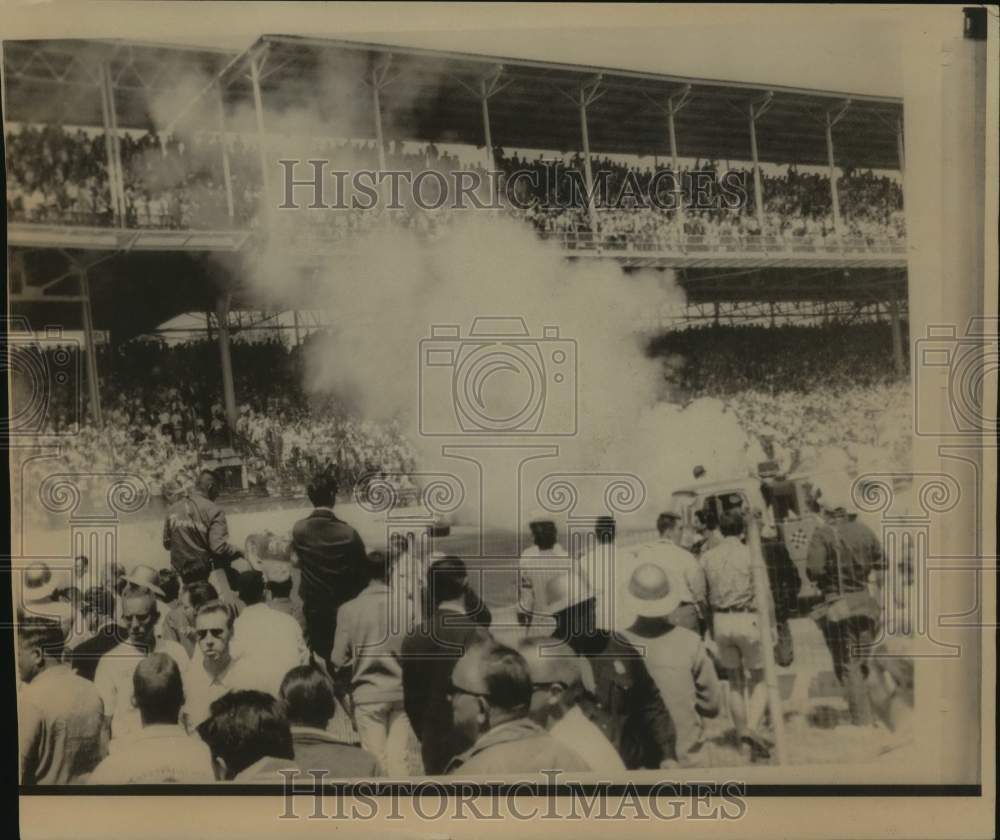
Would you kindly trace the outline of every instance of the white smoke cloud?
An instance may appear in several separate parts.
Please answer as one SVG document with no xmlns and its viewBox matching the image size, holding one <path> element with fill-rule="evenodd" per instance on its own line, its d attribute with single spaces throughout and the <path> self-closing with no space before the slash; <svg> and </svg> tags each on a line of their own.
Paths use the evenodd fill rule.
<svg viewBox="0 0 1000 840">
<path fill-rule="evenodd" d="M 399 420 L 420 451 L 420 470 L 450 469 L 440 450 L 443 439 L 420 436 L 421 341 L 431 338 L 434 325 L 456 325 L 465 339 L 476 318 L 522 317 L 533 339 L 542 337 L 544 328 L 558 327 L 559 340 L 575 342 L 577 368 L 574 382 L 554 383 L 551 359 L 542 351 L 546 420 L 563 429 L 577 412 L 576 435 L 556 438 L 520 438 L 521 442 L 553 442 L 560 448 L 551 468 L 569 472 L 633 473 L 644 483 L 648 498 L 641 514 L 647 527 L 678 485 L 690 482 L 693 466 L 702 464 L 714 478 L 746 474 L 748 441 L 735 418 L 718 401 L 702 400 L 684 409 L 657 400 L 662 392 L 662 364 L 644 354 L 642 331 L 651 314 L 685 301 L 672 272 L 643 271 L 627 275 L 613 259 L 569 259 L 558 245 L 541 241 L 527 225 L 494 211 L 468 210 L 454 214 L 443 235 L 431 241 L 388 220 L 345 242 L 315 272 L 301 268 L 300 246 L 290 243 L 288 232 L 306 225 L 320 234 L 342 222 L 344 214 L 329 210 L 275 211 L 271 205 L 258 216 L 269 228 L 264 250 L 247 261 L 241 282 L 269 305 L 326 311 L 334 327 L 329 336 L 308 345 L 304 386 L 309 392 L 334 392 L 362 417 Z M 312 144 L 307 138 L 345 138 L 370 107 L 371 91 L 356 80 L 338 80 L 331 70 L 322 108 L 268 98 L 265 119 L 273 196 L 278 193 L 278 158 L 307 158 Z M 482 391 L 487 414 L 511 414 L 531 390 L 517 370 L 501 369 L 490 376 Z M 435 383 L 423 382 L 424 420 L 434 427 L 455 427 L 453 380 L 435 369 Z M 404 114 L 409 106 L 401 87 L 387 95 L 385 122 L 390 137 L 394 114 Z M 230 126 L 253 125 L 252 112 L 242 109 L 227 116 Z M 173 114 L 178 95 L 152 113 Z M 201 84 L 193 79 L 184 92 Z"/>
</svg>

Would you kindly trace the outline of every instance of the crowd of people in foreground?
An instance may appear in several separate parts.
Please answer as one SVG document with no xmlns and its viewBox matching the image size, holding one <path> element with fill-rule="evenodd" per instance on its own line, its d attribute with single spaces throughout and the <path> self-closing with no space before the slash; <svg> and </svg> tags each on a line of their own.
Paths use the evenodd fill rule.
<svg viewBox="0 0 1000 840">
<path fill-rule="evenodd" d="M 741 250 L 741 237 L 771 236 L 771 247 L 835 243 L 829 176 L 788 167 L 782 174 L 763 173 L 763 227 L 756 213 L 752 174 L 743 164 L 725 167 L 718 161 L 700 161 L 678 170 L 685 209 L 683 216 L 663 206 L 631 206 L 621 199 L 624 190 L 648 196 L 657 174 L 672 173 L 669 164 L 648 165 L 593 155 L 591 166 L 598 186 L 596 231 L 586 210 L 583 186 L 584 161 L 580 154 L 521 155 L 496 148 L 493 156 L 498 172 L 518 186 L 500 191 L 507 209 L 545 235 L 563 239 L 572 247 L 588 247 L 596 236 L 606 248 L 631 247 L 646 250 L 671 250 L 685 246 L 680 239 L 694 237 L 693 244 Z M 112 225 L 121 217 L 127 227 L 179 229 L 253 227 L 266 223 L 257 215 L 262 199 L 257 137 L 201 132 L 182 137 L 123 131 L 120 136 L 125 210 L 117 211 L 108 188 L 107 153 L 102 132 L 51 125 L 25 125 L 7 130 L 8 216 L 15 220 L 63 224 Z M 887 247 L 906 238 L 900 182 L 868 170 L 848 169 L 838 179 L 843 236 L 852 247 Z M 374 142 L 286 137 L 280 139 L 284 159 L 324 159 L 334 168 L 351 172 L 379 168 L 379 155 Z M 289 230 L 337 241 L 363 234 L 382 221 L 377 211 L 343 210 L 294 214 Z M 384 148 L 385 167 L 397 171 L 434 170 L 446 175 L 463 170 L 485 179 L 484 166 L 464 164 L 454 155 L 439 151 L 435 144 L 406 144 L 393 140 Z M 389 214 L 397 223 L 431 237 L 449 223 L 447 210 L 424 211 L 407 197 L 401 210 Z M 741 184 L 745 198 L 735 210 L 718 204 L 719 180 L 724 172 Z M 710 206 L 704 206 L 693 172 L 711 174 Z M 226 148 L 232 194 L 232 215 L 226 194 L 222 152 Z M 485 186 L 476 193 L 484 203 L 491 193 Z M 425 201 L 433 200 L 435 187 L 428 186 Z"/>
<path fill-rule="evenodd" d="M 744 533 L 750 510 L 701 508 L 696 543 L 686 547 L 680 511 L 665 511 L 657 517 L 658 539 L 627 550 L 607 582 L 606 552 L 616 539 L 613 519 L 598 519 L 593 546 L 575 558 L 561 548 L 553 518 L 541 512 L 530 519 L 533 544 L 520 558 L 515 621 L 499 622 L 474 590 L 463 558 L 421 551 L 418 533 L 398 534 L 381 550 L 369 551 L 356 531 L 334 513 L 336 483 L 323 473 L 309 484 L 314 511 L 295 525 L 289 542 L 263 534 L 250 557 L 230 543 L 214 475 L 203 472 L 196 488 L 169 508 L 162 533 L 169 566 L 93 569 L 79 556 L 70 584 L 57 592 L 51 570 L 39 560 L 23 572 L 17 631 L 20 767 L 22 784 L 254 783 L 440 775 L 481 779 L 560 772 L 564 778 L 592 774 L 611 781 L 631 770 L 709 766 L 704 721 L 726 713 L 745 761 L 766 761 L 771 751 L 760 623 L 780 625 L 800 586 L 798 571 L 778 545 L 767 551 L 767 603 L 762 603 Z M 829 484 L 814 505 L 806 571 L 823 595 L 817 616 L 846 692 L 851 722 L 877 738 L 876 717 L 887 731 L 904 731 L 912 704 L 912 672 L 893 659 L 890 672 L 869 657 L 881 608 L 871 589 L 887 571 L 878 538 L 850 514 L 848 497 Z"/>
</svg>

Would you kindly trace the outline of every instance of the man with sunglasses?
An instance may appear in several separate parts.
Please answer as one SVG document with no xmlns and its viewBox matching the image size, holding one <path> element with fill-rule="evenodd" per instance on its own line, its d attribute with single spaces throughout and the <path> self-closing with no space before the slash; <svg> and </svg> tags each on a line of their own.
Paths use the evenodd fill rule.
<svg viewBox="0 0 1000 840">
<path fill-rule="evenodd" d="M 176 642 L 156 637 L 155 632 L 159 615 L 156 597 L 151 591 L 135 590 L 125 595 L 122 600 L 121 625 L 126 639 L 101 657 L 95 675 L 95 685 L 103 700 L 106 725 L 110 726 L 110 737 L 114 740 L 133 735 L 141 729 L 140 711 L 132 704 L 134 671 L 142 658 L 153 652 L 164 653 L 173 658 L 182 672 L 187 668 L 189 659 L 183 647 Z"/>
<path fill-rule="evenodd" d="M 459 661 L 452 674 L 449 694 L 455 727 L 473 746 L 452 759 L 447 769 L 449 775 L 482 777 L 488 774 L 538 773 L 545 771 L 588 772 L 592 769 L 577 752 L 552 736 L 529 716 L 533 691 L 531 676 L 525 659 L 516 651 L 491 640 L 472 646 Z"/>
<path fill-rule="evenodd" d="M 233 635 L 233 612 L 222 602 L 217 600 L 206 603 L 199 607 L 194 620 L 194 634 L 197 646 L 192 662 L 186 673 L 184 686 L 186 699 L 182 717 L 189 733 L 194 733 L 198 726 L 209 718 L 211 704 L 220 697 L 236 687 L 231 678 L 234 662 L 229 648 Z"/>
<path fill-rule="evenodd" d="M 555 641 L 550 637 L 530 637 L 520 641 L 517 649 L 527 663 L 532 683 L 530 717 L 564 745 L 577 752 L 594 771 L 622 773 L 626 768 L 616 749 L 597 725 L 588 719 L 580 707 L 579 701 L 592 693 L 594 686 L 593 674 L 586 659 L 578 656 L 567 644 Z"/>
</svg>

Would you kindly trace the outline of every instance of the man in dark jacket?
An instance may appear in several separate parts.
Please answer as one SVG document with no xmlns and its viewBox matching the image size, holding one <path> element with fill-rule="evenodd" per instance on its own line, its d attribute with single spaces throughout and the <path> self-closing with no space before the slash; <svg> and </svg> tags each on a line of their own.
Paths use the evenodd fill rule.
<svg viewBox="0 0 1000 840">
<path fill-rule="evenodd" d="M 587 581 L 577 574 L 555 576 L 549 583 L 547 603 L 555 616 L 556 626 L 553 636 L 569 644 L 577 654 L 587 658 L 595 679 L 594 700 L 581 700 L 580 706 L 588 718 L 598 725 L 617 750 L 627 769 L 670 767 L 677 766 L 674 725 L 660 693 L 639 652 L 620 636 L 597 628 L 595 599 Z"/>
<path fill-rule="evenodd" d="M 476 643 L 488 639 L 489 635 L 477 616 L 470 615 L 467 602 L 469 588 L 465 564 L 459 557 L 445 557 L 434 562 L 429 569 L 428 592 L 433 608 L 430 619 L 409 633 L 402 642 L 401 653 L 404 710 L 419 741 L 425 772 L 431 775 L 442 774 L 452 758 L 472 744 L 455 728 L 448 696 L 453 668 L 466 650 Z"/>
<path fill-rule="evenodd" d="M 868 671 L 867 663 L 880 610 L 878 603 L 868 590 L 868 578 L 872 571 L 881 570 L 884 565 L 882 550 L 877 536 L 863 523 L 849 513 L 850 493 L 824 486 L 820 502 L 827 520 L 816 528 L 810 541 L 806 562 L 806 573 L 824 595 L 824 603 L 814 611 L 832 657 L 836 675 L 846 690 L 852 723 L 863 726 L 872 723 L 872 711 L 865 684 Z"/>
<path fill-rule="evenodd" d="M 367 556 L 363 541 L 355 529 L 335 516 L 333 509 L 337 490 L 335 479 L 327 473 L 320 473 L 313 478 L 307 487 L 307 493 L 315 509 L 309 516 L 297 522 L 292 531 L 293 560 L 301 570 L 299 593 L 302 599 L 307 641 L 310 649 L 328 663 L 336 632 L 337 612 L 340 606 L 356 597 L 368 583 Z"/>
<path fill-rule="evenodd" d="M 219 492 L 218 480 L 210 470 L 204 470 L 199 475 L 194 489 L 174 502 L 168 509 L 163 532 L 163 547 L 170 551 L 171 564 L 185 585 L 211 577 L 221 596 L 225 596 L 232 585 L 233 575 L 232 562 L 244 557 L 243 551 L 229 543 L 228 528 L 225 513 L 215 501 Z M 214 570 L 220 570 L 224 575 L 211 575 Z"/>
</svg>

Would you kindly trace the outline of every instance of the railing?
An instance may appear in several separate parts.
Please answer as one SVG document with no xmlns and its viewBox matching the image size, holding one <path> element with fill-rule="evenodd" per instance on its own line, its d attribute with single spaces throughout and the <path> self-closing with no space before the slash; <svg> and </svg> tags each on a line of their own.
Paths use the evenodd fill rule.
<svg viewBox="0 0 1000 840">
<path fill-rule="evenodd" d="M 666 253 L 688 256 L 706 254 L 869 255 L 905 255 L 906 239 L 883 236 L 845 236 L 839 239 L 834 236 L 760 234 L 739 234 L 728 232 L 717 232 L 682 235 L 672 231 L 653 235 L 619 232 L 596 235 L 589 231 L 538 231 L 539 238 L 559 242 L 565 250 L 620 254 L 637 254 Z M 74 212 L 60 212 L 50 208 L 39 208 L 28 211 L 8 205 L 8 217 L 11 222 L 109 228 L 123 228 L 127 230 L 171 230 L 195 233 L 205 228 L 198 225 L 198 211 L 189 214 L 180 212 L 128 214 L 123 225 L 119 224 L 120 219 L 109 211 L 88 213 Z M 250 230 L 257 226 L 250 220 L 238 220 L 231 227 L 235 230 Z M 339 235 L 343 239 L 351 234 L 342 230 Z"/>
<path fill-rule="evenodd" d="M 709 234 L 630 236 L 626 234 L 596 235 L 590 232 L 550 232 L 539 232 L 540 238 L 558 242 L 568 250 L 639 253 L 662 252 L 696 256 L 704 253 L 761 254 L 806 254 L 829 255 L 856 254 L 901 255 L 906 253 L 906 240 L 887 237 L 846 237 L 840 242 L 834 237 L 762 235 Z"/>
</svg>

